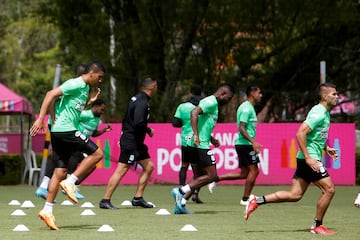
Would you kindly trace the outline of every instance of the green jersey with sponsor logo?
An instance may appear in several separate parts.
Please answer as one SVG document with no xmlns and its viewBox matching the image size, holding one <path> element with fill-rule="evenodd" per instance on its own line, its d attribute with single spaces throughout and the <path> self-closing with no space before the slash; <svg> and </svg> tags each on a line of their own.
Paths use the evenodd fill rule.
<svg viewBox="0 0 360 240">
<path fill-rule="evenodd" d="M 254 107 L 249 101 L 245 101 L 238 107 L 237 112 L 237 125 L 239 129 L 239 127 L 241 122 L 246 123 L 246 130 L 249 136 L 254 139 L 256 135 L 256 130 L 257 118 L 256 113 Z M 250 141 L 247 139 L 239 132 L 238 137 L 235 141 L 235 145 L 252 145 Z"/>
<path fill-rule="evenodd" d="M 81 76 L 77 78 L 68 80 L 61 85 L 60 87 L 62 91 L 63 95 L 61 98 L 58 108 L 58 112 L 59 114 L 53 127 L 51 131 L 54 132 L 64 132 L 77 130 L 78 122 L 79 124 L 80 115 L 86 104 L 88 97 L 90 87 L 85 83 Z"/>
<path fill-rule="evenodd" d="M 195 105 L 190 102 L 184 102 L 179 105 L 176 110 L 174 117 L 178 118 L 182 120 L 181 133 L 181 142 L 182 146 L 187 146 L 193 135 L 193 130 L 192 130 L 190 118 L 191 112 L 195 107 Z"/>
<path fill-rule="evenodd" d="M 98 129 L 98 125 L 100 121 L 100 118 L 95 116 L 94 115 L 91 109 L 87 110 L 85 110 L 81 112 L 80 117 L 80 121 L 78 126 L 77 129 L 89 138 L 91 137 L 94 132 Z"/>
<path fill-rule="evenodd" d="M 326 142 L 328 138 L 328 132 L 330 124 L 330 114 L 328 110 L 321 104 L 317 104 L 310 110 L 304 122 L 310 127 L 312 131 L 306 135 L 306 146 L 309 153 L 310 157 L 318 160 L 322 160 L 322 152 L 325 146 Z M 305 158 L 303 154 L 299 148 L 297 155 L 297 158 L 303 159 Z"/>
<path fill-rule="evenodd" d="M 198 127 L 200 144 L 199 144 L 198 148 L 205 149 L 209 149 L 210 147 L 210 141 L 212 132 L 218 119 L 218 103 L 216 97 L 212 95 L 205 98 L 200 101 L 198 106 L 202 109 L 203 113 L 202 114 L 198 116 Z M 192 138 L 190 146 L 194 146 L 193 142 L 193 138 Z"/>
</svg>

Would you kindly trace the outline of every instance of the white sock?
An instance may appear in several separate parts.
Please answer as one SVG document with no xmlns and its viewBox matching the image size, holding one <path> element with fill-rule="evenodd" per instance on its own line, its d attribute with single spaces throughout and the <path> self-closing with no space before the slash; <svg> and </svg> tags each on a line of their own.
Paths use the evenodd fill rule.
<svg viewBox="0 0 360 240">
<path fill-rule="evenodd" d="M 186 193 L 191 191 L 191 189 L 189 185 L 188 184 L 186 185 L 181 187 L 181 189 L 186 195 Z"/>
<path fill-rule="evenodd" d="M 50 182 L 50 178 L 46 176 L 44 176 L 42 181 L 40 185 L 41 188 L 48 189 L 48 186 Z"/>
<path fill-rule="evenodd" d="M 181 201 L 181 205 L 185 206 L 187 202 L 188 201 L 184 198 L 182 198 Z"/>
<path fill-rule="evenodd" d="M 66 178 L 69 178 L 71 175 L 72 174 L 67 174 Z"/>
<path fill-rule="evenodd" d="M 52 214 L 53 210 L 53 203 L 45 202 L 44 209 L 43 207 L 44 212 L 48 214 Z"/>
<path fill-rule="evenodd" d="M 71 174 L 66 180 L 73 184 L 75 184 L 75 182 L 79 179 L 73 174 Z"/>
</svg>

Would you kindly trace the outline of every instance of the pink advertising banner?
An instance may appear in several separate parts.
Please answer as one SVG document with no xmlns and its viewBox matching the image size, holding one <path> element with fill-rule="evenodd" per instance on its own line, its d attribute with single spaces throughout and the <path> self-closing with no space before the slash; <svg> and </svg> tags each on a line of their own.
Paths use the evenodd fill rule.
<svg viewBox="0 0 360 240">
<path fill-rule="evenodd" d="M 295 137 L 299 124 L 287 123 L 281 123 L 277 124 L 258 124 L 257 129 L 257 141 L 262 144 L 262 149 L 259 155 L 260 159 L 260 173 L 257 180 L 257 184 L 265 185 L 282 184 L 291 184 L 291 180 L 296 166 L 296 154 L 298 146 Z M 181 152 L 180 129 L 173 128 L 171 124 L 149 124 L 155 130 L 155 134 L 153 138 L 147 137 L 145 141 L 149 148 L 149 152 L 155 166 L 151 181 L 151 183 L 165 183 L 178 184 L 178 174 L 181 164 Z M 333 161 L 324 155 L 323 161 L 329 172 L 335 184 L 344 185 L 351 185 L 355 184 L 355 128 L 354 124 L 331 124 L 329 135 L 329 145 L 334 147 L 338 150 L 339 160 Z M 120 152 L 118 143 L 121 130 L 121 124 L 112 124 L 113 130 L 93 139 L 94 142 L 104 150 L 104 159 L 98 163 L 97 169 L 82 183 L 92 185 L 102 185 L 106 184 L 116 168 Z M 237 136 L 236 123 L 227 123 L 225 124 L 217 124 L 213 134 L 214 137 L 220 140 L 221 146 L 213 149 L 217 163 L 217 170 L 219 175 L 234 171 L 239 171 L 237 155 L 234 146 L 234 141 Z M 124 178 L 120 184 L 137 184 L 138 178 L 141 171 L 139 165 L 136 169 L 132 168 Z M 235 181 L 224 181 L 219 184 L 242 184 L 244 180 L 237 180 Z M 192 173 L 189 169 L 188 176 L 188 180 L 192 177 Z M 101 130 L 105 125 L 99 127 Z"/>
</svg>

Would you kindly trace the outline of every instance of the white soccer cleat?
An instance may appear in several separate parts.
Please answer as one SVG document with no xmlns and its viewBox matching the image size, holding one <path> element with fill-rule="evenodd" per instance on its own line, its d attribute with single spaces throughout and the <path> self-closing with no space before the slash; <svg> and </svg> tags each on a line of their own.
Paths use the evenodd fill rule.
<svg viewBox="0 0 360 240">
<path fill-rule="evenodd" d="M 241 200 L 240 203 L 240 205 L 245 206 L 247 206 L 248 202 L 248 201 Z"/>
<path fill-rule="evenodd" d="M 208 189 L 211 194 L 212 194 L 216 185 L 216 183 L 214 182 L 212 182 L 208 184 Z"/>
<path fill-rule="evenodd" d="M 359 193 L 356 198 L 354 202 L 354 206 L 358 208 L 360 208 L 360 193 Z"/>
</svg>

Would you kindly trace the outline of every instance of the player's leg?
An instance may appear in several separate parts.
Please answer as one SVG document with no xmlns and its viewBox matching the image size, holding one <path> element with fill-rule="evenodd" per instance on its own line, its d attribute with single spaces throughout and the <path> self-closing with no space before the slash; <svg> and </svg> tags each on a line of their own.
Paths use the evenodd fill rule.
<svg viewBox="0 0 360 240">
<path fill-rule="evenodd" d="M 145 189 L 147 186 L 150 178 L 154 169 L 154 165 L 150 158 L 147 158 L 142 160 L 138 161 L 138 164 L 140 164 L 142 168 L 142 171 L 139 177 L 136 191 L 134 196 L 132 200 L 132 205 L 135 206 L 140 206 L 146 208 L 151 208 L 154 206 L 153 205 L 145 201 L 143 197 Z"/>
<path fill-rule="evenodd" d="M 53 174 L 55 168 L 54 161 L 57 161 L 53 158 L 55 158 L 55 154 L 52 154 L 52 158 L 48 162 L 46 168 L 45 174 L 39 187 L 36 189 L 35 194 L 38 197 L 40 197 L 46 200 L 46 198 L 48 194 L 48 186 L 50 182 L 50 180 Z"/>
<path fill-rule="evenodd" d="M 328 176 L 329 177 L 322 178 L 313 182 L 321 191 L 322 192 L 318 200 L 317 205 L 315 217 L 313 224 L 310 230 L 312 233 L 317 234 L 322 234 L 331 235 L 335 234 L 335 232 L 328 230 L 323 224 L 323 220 L 327 210 L 333 197 L 335 193 L 335 188 L 333 183 L 330 177 Z"/>
</svg>

